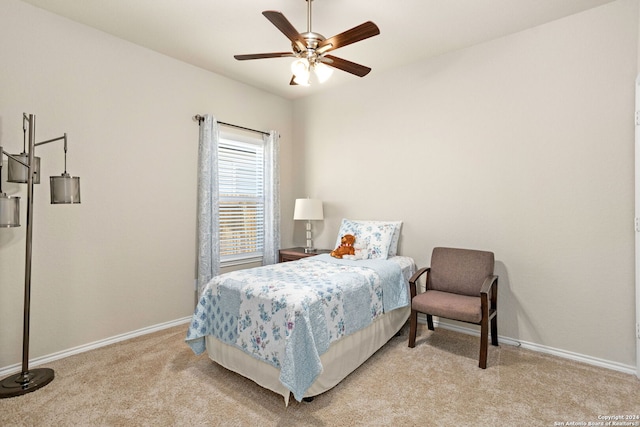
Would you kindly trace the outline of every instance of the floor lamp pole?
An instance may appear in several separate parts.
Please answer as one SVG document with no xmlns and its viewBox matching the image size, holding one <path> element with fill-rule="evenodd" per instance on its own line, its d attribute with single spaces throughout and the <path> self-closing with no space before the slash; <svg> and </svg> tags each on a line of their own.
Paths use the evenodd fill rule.
<svg viewBox="0 0 640 427">
<path fill-rule="evenodd" d="M 0 382 L 0 398 L 19 396 L 36 390 L 50 383 L 54 378 L 54 370 L 47 368 L 41 368 L 29 370 L 29 341 L 30 319 L 31 274 L 32 254 L 33 218 L 34 171 L 29 167 L 27 182 L 27 220 L 25 266 L 24 301 L 23 322 L 23 339 L 22 362 L 22 371 L 6 378 Z M 29 115 L 29 142 L 28 165 L 34 165 L 35 137 L 35 115 Z"/>
</svg>

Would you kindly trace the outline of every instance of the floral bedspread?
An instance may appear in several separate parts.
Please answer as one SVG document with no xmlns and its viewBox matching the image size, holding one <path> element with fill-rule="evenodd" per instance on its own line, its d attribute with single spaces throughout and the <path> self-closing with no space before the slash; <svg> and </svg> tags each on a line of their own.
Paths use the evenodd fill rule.
<svg viewBox="0 0 640 427">
<path fill-rule="evenodd" d="M 210 335 L 280 369 L 280 381 L 291 391 L 299 402 L 308 388 L 322 371 L 320 357 L 332 342 L 366 327 L 381 314 L 409 304 L 407 282 L 400 263 L 389 260 L 338 260 L 325 254 L 296 261 L 232 272 L 213 278 L 205 288 L 194 313 L 186 340 L 197 355 L 205 351 L 204 337 Z"/>
</svg>

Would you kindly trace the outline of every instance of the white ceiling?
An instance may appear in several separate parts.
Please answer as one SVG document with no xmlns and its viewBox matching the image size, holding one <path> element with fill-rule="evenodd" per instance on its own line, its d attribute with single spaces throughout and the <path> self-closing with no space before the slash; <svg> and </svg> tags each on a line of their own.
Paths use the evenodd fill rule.
<svg viewBox="0 0 640 427">
<path fill-rule="evenodd" d="M 292 99 L 315 93 L 325 88 L 361 79 L 337 69 L 325 85 L 302 87 L 289 85 L 291 57 L 245 61 L 235 61 L 233 54 L 291 51 L 291 45 L 287 38 L 262 15 L 263 10 L 280 10 L 300 33 L 307 31 L 307 5 L 305 0 L 22 0 L 28 3 L 177 59 L 245 83 L 286 98 Z M 378 36 L 335 50 L 331 54 L 372 68 L 371 75 L 396 67 L 526 29 L 613 1 L 609 0 L 315 0 L 312 4 L 312 30 L 328 38 L 370 20 L 377 24 L 381 32 Z"/>
</svg>

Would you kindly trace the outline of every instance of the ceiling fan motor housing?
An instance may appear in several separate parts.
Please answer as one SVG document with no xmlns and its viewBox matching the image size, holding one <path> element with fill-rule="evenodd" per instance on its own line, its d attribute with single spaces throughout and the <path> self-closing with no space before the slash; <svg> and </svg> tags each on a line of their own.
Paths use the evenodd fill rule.
<svg viewBox="0 0 640 427">
<path fill-rule="evenodd" d="M 304 58 L 308 59 L 310 63 L 314 63 L 321 58 L 322 54 L 317 52 L 318 45 L 325 40 L 325 37 L 318 33 L 312 32 L 300 33 L 300 36 L 304 41 L 304 43 L 300 42 L 292 42 L 292 46 L 295 56 L 299 58 Z"/>
</svg>

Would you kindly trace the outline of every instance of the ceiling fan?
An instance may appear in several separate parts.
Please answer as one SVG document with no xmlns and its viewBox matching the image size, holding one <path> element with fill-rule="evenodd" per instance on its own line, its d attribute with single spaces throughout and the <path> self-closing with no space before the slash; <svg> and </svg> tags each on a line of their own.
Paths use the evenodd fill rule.
<svg viewBox="0 0 640 427">
<path fill-rule="evenodd" d="M 247 60 L 286 57 L 292 57 L 297 58 L 291 66 L 293 76 L 290 82 L 291 85 L 308 85 L 312 70 L 320 82 L 326 81 L 333 71 L 331 67 L 336 68 L 363 78 L 370 72 L 371 68 L 331 55 L 326 54 L 339 48 L 371 37 L 380 34 L 379 28 L 373 22 L 369 21 L 327 39 L 319 33 L 312 32 L 311 25 L 312 0 L 307 0 L 307 32 L 300 34 L 281 12 L 275 11 L 265 11 L 261 13 L 286 36 L 292 42 L 292 52 L 282 52 L 238 55 L 233 55 L 236 60 Z"/>
</svg>

